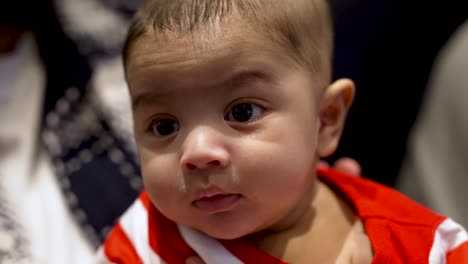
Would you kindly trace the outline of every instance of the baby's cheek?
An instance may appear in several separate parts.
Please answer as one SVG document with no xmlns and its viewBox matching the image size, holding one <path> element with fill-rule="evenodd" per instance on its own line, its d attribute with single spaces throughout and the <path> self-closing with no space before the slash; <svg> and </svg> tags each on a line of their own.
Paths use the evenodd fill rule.
<svg viewBox="0 0 468 264">
<path fill-rule="evenodd" d="M 142 164 L 142 170 L 144 186 L 152 201 L 156 208 L 168 217 L 172 218 L 180 212 L 176 212 L 184 207 L 182 203 L 186 203 L 184 194 L 186 193 L 186 188 L 182 176 L 168 164 L 152 162 L 153 163 Z"/>
<path fill-rule="evenodd" d="M 177 216 L 176 208 L 181 208 L 181 205 L 174 202 L 179 200 L 177 197 L 177 193 L 174 189 L 173 185 L 160 175 L 155 174 L 151 177 L 144 177 L 145 188 L 154 206 L 162 213 L 167 217 L 174 220 Z"/>
<path fill-rule="evenodd" d="M 170 179 L 170 175 L 168 175 L 166 171 L 161 169 L 157 166 L 150 166 L 150 164 L 142 165 L 142 174 L 145 190 L 149 193 L 151 197 L 159 203 L 161 203 L 164 198 L 171 194 L 171 190 L 175 188 L 170 186 L 174 185 L 172 184 Z"/>
<path fill-rule="evenodd" d="M 160 186 L 173 185 L 176 180 L 174 176 L 177 172 L 178 168 L 176 162 L 172 160 L 170 155 L 155 155 L 151 152 L 140 152 L 141 160 L 141 164 L 142 174 L 145 184 L 145 188 L 160 188 Z"/>
</svg>

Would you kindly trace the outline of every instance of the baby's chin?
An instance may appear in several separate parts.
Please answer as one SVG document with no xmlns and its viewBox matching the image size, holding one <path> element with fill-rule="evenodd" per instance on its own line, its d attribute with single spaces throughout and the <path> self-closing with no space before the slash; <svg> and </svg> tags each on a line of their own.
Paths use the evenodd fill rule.
<svg viewBox="0 0 468 264">
<path fill-rule="evenodd" d="M 202 228 L 192 227 L 211 237 L 222 240 L 232 240 L 240 238 L 248 235 L 254 232 L 252 231 L 254 230 L 249 230 L 237 228 L 215 228 L 217 227 Z"/>
</svg>

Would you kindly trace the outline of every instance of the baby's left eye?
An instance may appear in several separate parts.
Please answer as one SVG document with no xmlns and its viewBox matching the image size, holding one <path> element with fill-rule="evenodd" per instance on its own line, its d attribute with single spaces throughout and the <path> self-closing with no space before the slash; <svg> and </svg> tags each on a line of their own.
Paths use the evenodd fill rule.
<svg viewBox="0 0 468 264">
<path fill-rule="evenodd" d="M 233 122 L 247 122 L 258 117 L 260 115 L 265 111 L 265 108 L 253 103 L 239 103 L 230 107 L 228 111 L 225 115 L 225 119 L 228 121 Z"/>
</svg>

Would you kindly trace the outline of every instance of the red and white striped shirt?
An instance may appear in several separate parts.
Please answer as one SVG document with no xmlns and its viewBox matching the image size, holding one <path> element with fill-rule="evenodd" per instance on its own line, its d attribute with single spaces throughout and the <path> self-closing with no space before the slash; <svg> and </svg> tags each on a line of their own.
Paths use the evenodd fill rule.
<svg viewBox="0 0 468 264">
<path fill-rule="evenodd" d="M 457 264 L 468 263 L 468 235 L 462 227 L 447 217 L 441 216 L 414 202 L 394 190 L 362 178 L 352 177 L 330 170 L 318 169 L 319 179 L 326 184 L 349 205 L 363 222 L 374 251 L 373 263 L 402 263 Z M 277 264 L 286 263 L 254 247 L 241 239 L 227 241 L 214 239 L 190 228 L 176 224 L 165 217 L 152 205 L 147 195 L 145 191 L 125 214 L 111 232 L 98 253 L 98 263 L 164 263 L 175 264 L 184 263 L 188 257 L 198 255 L 207 263 L 233 263 L 270 263 Z"/>
</svg>

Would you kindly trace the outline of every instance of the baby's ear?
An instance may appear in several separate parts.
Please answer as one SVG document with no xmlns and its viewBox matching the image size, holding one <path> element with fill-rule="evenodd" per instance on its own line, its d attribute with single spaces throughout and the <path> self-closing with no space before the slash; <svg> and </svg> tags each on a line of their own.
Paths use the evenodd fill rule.
<svg viewBox="0 0 468 264">
<path fill-rule="evenodd" d="M 320 157 L 326 157 L 332 154 L 336 150 L 344 125 L 347 114 L 354 98 L 355 90 L 355 86 L 353 81 L 349 79 L 340 79 L 327 87 L 322 98 L 320 108 L 320 123 L 319 138 L 317 152 Z"/>
</svg>

